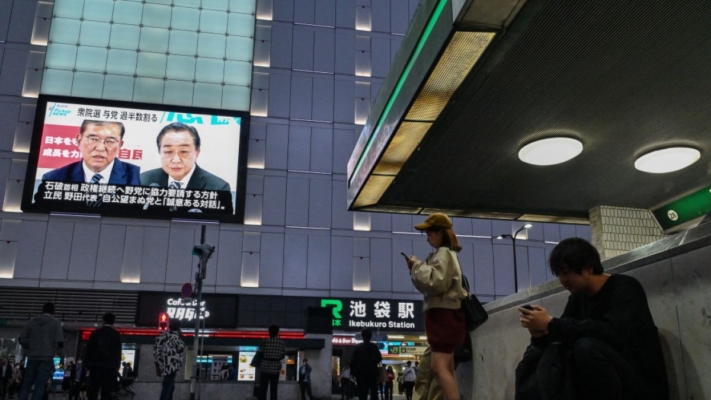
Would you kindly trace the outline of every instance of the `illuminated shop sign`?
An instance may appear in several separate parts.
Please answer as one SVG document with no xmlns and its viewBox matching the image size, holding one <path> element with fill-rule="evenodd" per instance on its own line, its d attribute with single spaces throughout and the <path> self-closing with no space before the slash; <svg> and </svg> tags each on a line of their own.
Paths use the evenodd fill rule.
<svg viewBox="0 0 711 400">
<path fill-rule="evenodd" d="M 396 300 L 359 299 L 321 299 L 321 307 L 332 307 L 332 328 L 343 330 L 360 330 L 368 328 L 374 330 L 413 331 L 424 331 L 422 313 L 422 301 Z"/>
<path fill-rule="evenodd" d="M 388 354 L 393 355 L 420 355 L 424 354 L 424 353 L 427 348 L 426 344 L 418 346 L 416 345 L 409 346 L 404 344 L 398 345 L 393 345 L 391 344 L 388 348 Z"/>
<path fill-rule="evenodd" d="M 166 311 L 170 318 L 182 321 L 193 321 L 195 318 L 195 308 L 197 304 L 197 299 L 169 298 L 167 301 L 167 306 Z M 210 318 L 210 311 L 206 309 L 206 301 L 202 301 L 200 304 L 200 319 Z"/>
<path fill-rule="evenodd" d="M 152 292 L 140 292 L 138 300 L 138 312 L 136 319 L 136 326 L 157 327 L 158 316 L 164 312 L 173 320 L 178 320 L 182 322 L 182 328 L 192 327 L 196 319 L 195 307 L 198 299 L 190 298 L 182 298 L 178 293 Z M 237 328 L 237 296 L 230 295 L 204 294 L 200 303 L 201 321 L 205 321 L 206 328 Z"/>
<path fill-rule="evenodd" d="M 359 340 L 354 337 L 356 336 L 337 336 L 335 334 L 332 338 L 332 344 L 334 345 L 349 346 L 354 346 L 360 343 L 362 343 L 362 340 Z"/>
</svg>

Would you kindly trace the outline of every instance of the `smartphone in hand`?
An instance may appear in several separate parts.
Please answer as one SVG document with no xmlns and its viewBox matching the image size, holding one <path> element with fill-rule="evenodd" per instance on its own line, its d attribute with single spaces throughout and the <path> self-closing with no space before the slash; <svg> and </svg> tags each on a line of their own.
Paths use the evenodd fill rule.
<svg viewBox="0 0 711 400">
<path fill-rule="evenodd" d="M 407 260 L 411 259 L 410 258 L 405 252 L 401 252 L 401 255 Z"/>
<path fill-rule="evenodd" d="M 525 305 L 524 305 L 519 308 L 524 308 L 528 310 L 534 310 L 534 308 L 529 304 Z"/>
</svg>

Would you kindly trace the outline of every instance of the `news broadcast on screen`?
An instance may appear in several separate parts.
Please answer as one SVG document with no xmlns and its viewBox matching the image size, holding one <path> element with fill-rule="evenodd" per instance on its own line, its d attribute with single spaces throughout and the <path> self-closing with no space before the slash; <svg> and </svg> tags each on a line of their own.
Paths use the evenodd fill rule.
<svg viewBox="0 0 711 400">
<path fill-rule="evenodd" d="M 202 109 L 163 105 L 111 102 L 92 99 L 63 98 L 44 96 L 39 99 L 22 210 L 45 212 L 74 212 L 105 215 L 141 217 L 209 219 L 238 222 L 243 218 L 247 134 L 249 121 L 248 114 L 235 111 Z"/>
</svg>

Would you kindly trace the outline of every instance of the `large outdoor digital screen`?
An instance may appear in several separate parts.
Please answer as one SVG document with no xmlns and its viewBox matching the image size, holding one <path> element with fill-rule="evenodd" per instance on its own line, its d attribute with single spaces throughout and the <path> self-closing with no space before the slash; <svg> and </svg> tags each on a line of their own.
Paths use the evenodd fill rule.
<svg viewBox="0 0 711 400">
<path fill-rule="evenodd" d="M 187 218 L 243 222 L 246 163 L 246 148 L 250 117 L 244 112 L 51 96 L 40 96 L 38 103 L 22 207 L 24 211 L 84 213 L 119 216 L 169 218 Z"/>
</svg>

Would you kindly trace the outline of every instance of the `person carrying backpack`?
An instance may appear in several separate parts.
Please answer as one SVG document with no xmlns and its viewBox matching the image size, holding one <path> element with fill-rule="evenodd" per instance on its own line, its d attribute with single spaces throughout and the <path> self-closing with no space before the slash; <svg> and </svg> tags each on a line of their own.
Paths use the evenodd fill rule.
<svg viewBox="0 0 711 400">
<path fill-rule="evenodd" d="M 403 377 L 403 383 L 406 396 L 406 400 L 412 400 L 414 387 L 417 373 L 415 369 L 412 365 L 412 361 L 407 361 L 406 366 L 402 373 Z"/>
</svg>

